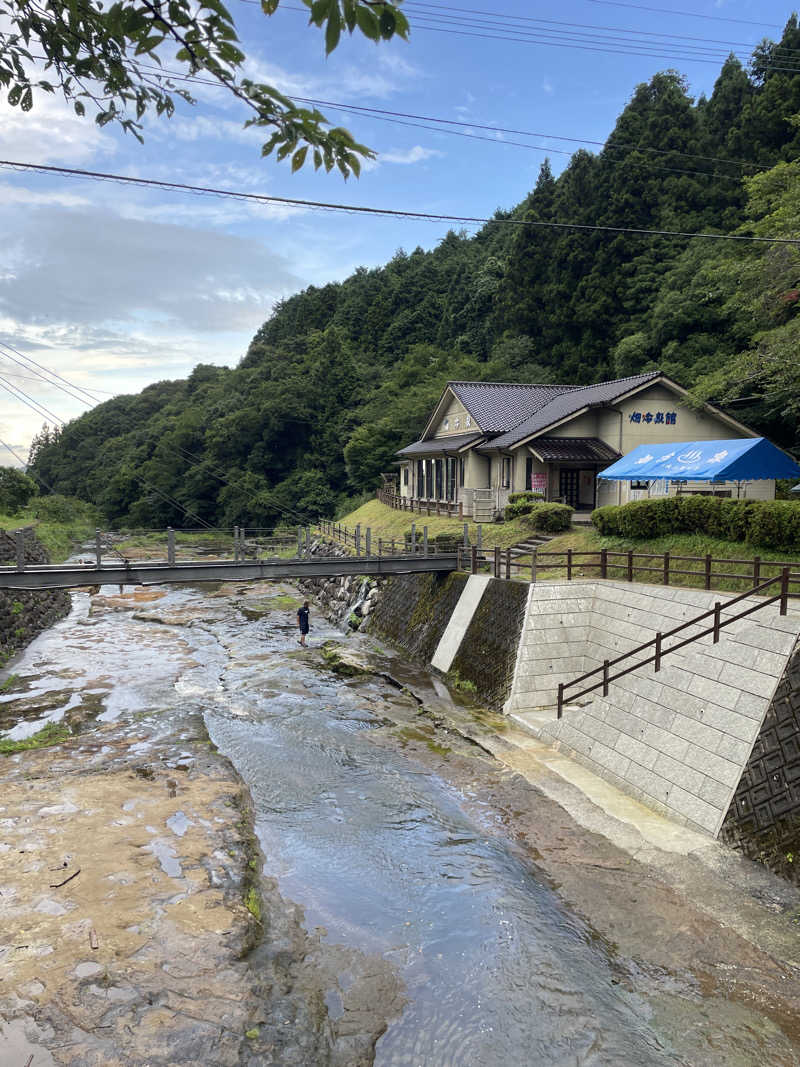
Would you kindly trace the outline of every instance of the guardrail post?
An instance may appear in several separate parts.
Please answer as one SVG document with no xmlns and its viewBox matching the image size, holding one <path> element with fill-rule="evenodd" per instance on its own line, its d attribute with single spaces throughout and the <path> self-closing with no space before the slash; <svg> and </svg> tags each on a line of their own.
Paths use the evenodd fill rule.
<svg viewBox="0 0 800 1067">
<path fill-rule="evenodd" d="M 607 566 L 608 557 L 606 548 L 603 548 L 600 553 L 600 557 L 601 579 L 607 579 L 608 564 Z"/>
<path fill-rule="evenodd" d="M 415 554 L 416 552 L 416 523 L 412 522 L 411 527 L 411 552 Z"/>
<path fill-rule="evenodd" d="M 663 585 L 669 585 L 669 577 L 670 555 L 669 551 L 665 551 L 664 555 L 663 570 Z"/>
<path fill-rule="evenodd" d="M 468 524 L 464 522 L 463 527 L 463 544 L 466 549 L 469 545 Z"/>
<path fill-rule="evenodd" d="M 379 538 L 378 541 L 378 557 L 382 557 L 383 547 L 383 543 L 381 538 Z"/>
<path fill-rule="evenodd" d="M 505 572 L 505 576 L 506 580 L 511 580 L 511 549 L 510 547 L 506 549 Z"/>
<path fill-rule="evenodd" d="M 790 572 L 789 568 L 785 567 L 781 569 L 781 583 L 780 606 L 780 615 L 784 616 L 787 614 L 789 589 L 789 580 Z"/>
<path fill-rule="evenodd" d="M 367 527 L 365 534 L 365 555 L 370 558 L 371 555 L 371 528 Z"/>
<path fill-rule="evenodd" d="M 16 567 L 17 571 L 24 571 L 25 567 L 24 533 L 24 529 L 19 529 L 15 532 L 16 552 Z"/>
<path fill-rule="evenodd" d="M 531 557 L 531 583 L 535 584 L 537 577 L 537 550 L 533 549 Z"/>
<path fill-rule="evenodd" d="M 235 525 L 233 534 L 234 540 L 234 561 L 239 563 L 240 557 L 240 540 L 239 527 Z"/>
<path fill-rule="evenodd" d="M 609 661 L 607 658 L 603 663 L 603 695 L 604 697 L 608 695 L 609 683 Z"/>
<path fill-rule="evenodd" d="M 361 528 L 360 523 L 356 525 L 354 532 L 355 547 L 357 556 L 360 556 L 361 552 Z"/>
<path fill-rule="evenodd" d="M 95 546 L 96 562 L 98 569 L 101 565 L 102 559 L 102 548 L 101 531 L 97 528 L 95 535 Z"/>
<path fill-rule="evenodd" d="M 311 551 L 310 548 L 310 527 L 306 527 L 305 532 L 305 554 L 307 558 L 310 558 Z"/>
<path fill-rule="evenodd" d="M 629 549 L 627 556 L 627 579 L 629 582 L 633 582 L 633 551 Z"/>
<path fill-rule="evenodd" d="M 476 538 L 477 548 L 479 552 L 482 550 L 482 524 L 478 523 L 477 526 L 477 531 Z"/>
<path fill-rule="evenodd" d="M 478 571 L 477 555 L 478 553 L 477 546 L 473 545 L 471 548 L 471 572 L 474 576 Z"/>
<path fill-rule="evenodd" d="M 570 547 L 567 551 L 567 580 L 571 580 L 572 576 L 572 550 Z"/>
<path fill-rule="evenodd" d="M 559 683 L 558 688 L 557 714 L 557 718 L 561 720 L 563 708 L 563 699 L 564 683 Z"/>
<path fill-rule="evenodd" d="M 499 579 L 500 577 L 500 547 L 495 545 L 494 550 L 494 578 Z"/>
<path fill-rule="evenodd" d="M 753 585 L 756 586 L 760 583 L 760 574 L 761 560 L 760 556 L 755 556 L 753 560 Z"/>
<path fill-rule="evenodd" d="M 428 542 L 428 529 L 427 525 L 423 525 L 423 554 L 427 557 L 429 551 Z"/>
<path fill-rule="evenodd" d="M 712 557 L 710 553 L 705 555 L 705 568 L 704 575 L 705 589 L 710 591 L 711 585 L 711 579 L 712 575 L 711 571 L 712 567 Z"/>
<path fill-rule="evenodd" d="M 396 539 L 392 538 L 391 543 L 391 554 L 393 557 L 396 553 L 395 544 L 395 540 Z"/>
<path fill-rule="evenodd" d="M 302 528 L 298 526 L 297 531 L 297 557 L 300 558 L 302 551 Z"/>
<path fill-rule="evenodd" d="M 718 643 L 719 638 L 721 615 L 721 602 L 715 602 L 714 609 L 713 638 L 713 643 Z"/>
<path fill-rule="evenodd" d="M 173 528 L 169 527 L 167 530 L 167 556 L 169 565 L 174 565 L 175 561 L 175 533 Z"/>
<path fill-rule="evenodd" d="M 660 631 L 656 633 L 655 644 L 654 669 L 655 672 L 659 672 L 661 667 L 662 645 L 662 632 Z"/>
</svg>

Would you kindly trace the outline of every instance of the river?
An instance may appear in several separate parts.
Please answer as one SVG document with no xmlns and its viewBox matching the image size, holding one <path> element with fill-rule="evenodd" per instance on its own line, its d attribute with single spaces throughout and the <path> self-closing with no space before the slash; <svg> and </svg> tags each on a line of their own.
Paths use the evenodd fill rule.
<svg viewBox="0 0 800 1067">
<path fill-rule="evenodd" d="M 313 614 L 309 650 L 299 649 L 294 621 L 296 590 L 287 585 L 248 595 L 235 587 L 155 590 L 156 599 L 120 606 L 114 587 L 94 597 L 77 592 L 71 616 L 38 638 L 11 667 L 18 681 L 0 700 L 0 727 L 16 738 L 84 707 L 100 721 L 130 721 L 156 735 L 190 710 L 202 713 L 212 742 L 231 760 L 251 790 L 265 869 L 285 899 L 301 907 L 304 925 L 324 946 L 346 948 L 351 964 L 331 976 L 324 1000 L 334 1027 L 345 1012 L 355 959 L 377 961 L 375 998 L 384 996 L 386 972 L 395 977 L 399 993 L 375 1048 L 375 1063 L 384 1067 L 486 1067 L 521 1064 L 694 1064 L 697 1038 L 686 1044 L 679 1025 L 666 1026 L 654 1006 L 654 992 L 699 999 L 689 977 L 644 974 L 566 904 L 553 883 L 505 829 L 499 814 L 482 792 L 479 774 L 453 773 L 450 747 L 428 730 L 418 735 L 419 701 L 383 677 L 398 661 L 386 648 L 357 635 L 349 639 Z M 770 1050 L 769 1034 L 722 1019 L 708 1039 L 709 1063 L 755 1063 Z M 322 652 L 326 642 L 354 643 L 378 673 L 344 679 L 331 670 Z M 469 765 L 468 745 L 460 762 Z"/>
</svg>

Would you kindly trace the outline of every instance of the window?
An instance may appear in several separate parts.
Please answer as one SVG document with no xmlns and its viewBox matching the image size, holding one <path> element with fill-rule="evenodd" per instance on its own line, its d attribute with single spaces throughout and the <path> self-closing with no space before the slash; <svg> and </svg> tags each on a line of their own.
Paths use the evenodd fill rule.
<svg viewBox="0 0 800 1067">
<path fill-rule="evenodd" d="M 647 490 L 649 487 L 649 482 L 646 480 L 641 480 L 639 481 L 631 481 L 630 486 L 631 489 L 642 490 Z"/>
<path fill-rule="evenodd" d="M 439 500 L 443 500 L 443 464 L 442 460 L 435 460 L 435 499 Z"/>
<path fill-rule="evenodd" d="M 503 488 L 509 488 L 511 483 L 511 458 L 502 458 L 502 478 L 501 483 Z"/>
<path fill-rule="evenodd" d="M 403 469 L 403 485 L 408 488 L 409 480 L 409 467 L 405 466 Z"/>
<path fill-rule="evenodd" d="M 417 460 L 417 479 L 416 492 L 418 498 L 425 498 L 425 475 L 424 460 Z"/>
<path fill-rule="evenodd" d="M 471 426 L 471 417 L 470 415 L 466 415 L 465 420 L 465 428 L 469 429 Z"/>
<path fill-rule="evenodd" d="M 458 430 L 460 427 L 460 417 L 456 416 L 454 420 L 454 429 Z"/>
<path fill-rule="evenodd" d="M 443 429 L 448 431 L 449 427 L 449 418 L 446 417 L 443 422 Z"/>
<path fill-rule="evenodd" d="M 465 471 L 465 462 L 462 457 L 459 461 L 459 486 L 462 487 L 464 486 Z"/>
</svg>

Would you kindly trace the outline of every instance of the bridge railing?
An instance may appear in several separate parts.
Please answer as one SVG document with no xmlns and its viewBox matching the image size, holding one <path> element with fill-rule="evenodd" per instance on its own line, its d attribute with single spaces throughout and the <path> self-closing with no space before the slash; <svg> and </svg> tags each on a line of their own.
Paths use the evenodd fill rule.
<svg viewBox="0 0 800 1067">
<path fill-rule="evenodd" d="M 432 555 L 441 554 L 454 554 L 459 547 L 464 548 L 470 545 L 468 524 L 463 524 L 461 537 L 448 534 L 445 538 L 440 535 L 430 536 L 427 525 L 420 526 L 413 521 L 409 529 L 402 538 L 384 536 L 381 532 L 359 525 L 349 527 L 331 520 L 320 519 L 316 525 L 321 537 L 335 542 L 351 550 L 357 555 L 384 557 L 412 554 Z M 477 545 L 480 550 L 482 538 L 482 527 L 477 525 Z"/>
</svg>

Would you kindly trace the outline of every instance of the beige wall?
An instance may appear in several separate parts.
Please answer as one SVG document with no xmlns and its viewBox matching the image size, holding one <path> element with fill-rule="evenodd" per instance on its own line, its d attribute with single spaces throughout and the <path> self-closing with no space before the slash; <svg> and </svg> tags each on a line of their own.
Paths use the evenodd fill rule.
<svg viewBox="0 0 800 1067">
<path fill-rule="evenodd" d="M 478 429 L 473 420 L 468 426 L 467 422 L 469 418 L 468 412 L 457 398 L 453 397 L 445 410 L 435 430 L 434 437 L 440 437 L 477 431 Z M 447 419 L 448 425 L 446 430 L 444 424 Z"/>
<path fill-rule="evenodd" d="M 598 412 L 588 412 L 555 428 L 552 433 L 548 432 L 542 436 L 565 437 L 593 437 L 598 436 Z M 615 416 L 617 423 L 619 417 Z M 534 441 L 529 443 L 533 445 Z"/>
<path fill-rule="evenodd" d="M 489 459 L 472 450 L 463 455 L 465 462 L 465 471 L 464 488 L 488 488 L 490 484 Z"/>
<path fill-rule="evenodd" d="M 638 445 L 690 441 L 740 438 L 748 435 L 708 412 L 692 410 L 683 404 L 680 396 L 662 385 L 656 385 L 639 393 L 616 406 L 623 416 L 622 437 L 622 453 L 626 454 Z M 630 415 L 635 412 L 645 413 L 676 412 L 676 425 L 635 423 L 630 420 Z M 617 425 L 616 442 L 620 438 Z M 618 425 L 619 417 L 614 415 Z M 613 438 L 607 443 L 614 444 Z"/>
</svg>

